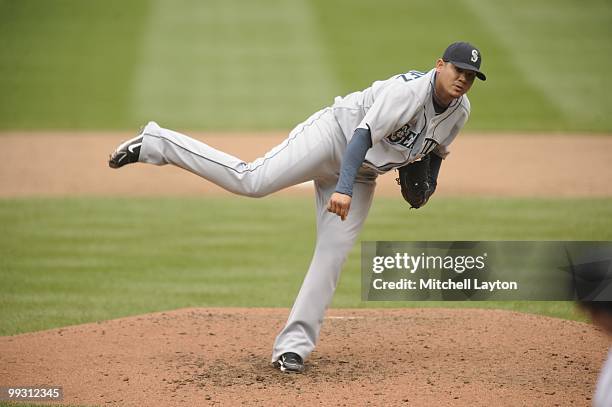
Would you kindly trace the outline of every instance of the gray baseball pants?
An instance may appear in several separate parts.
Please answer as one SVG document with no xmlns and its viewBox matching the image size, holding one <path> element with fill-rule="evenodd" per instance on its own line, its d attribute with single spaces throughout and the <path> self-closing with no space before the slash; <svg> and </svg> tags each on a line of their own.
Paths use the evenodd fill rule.
<svg viewBox="0 0 612 407">
<path fill-rule="evenodd" d="M 144 137 L 139 158 L 140 162 L 158 165 L 172 164 L 196 174 L 236 194 L 253 197 L 261 197 L 290 186 L 314 179 L 316 194 L 317 235 L 315 251 L 309 268 L 285 326 L 276 338 L 272 354 L 272 362 L 276 361 L 284 352 L 295 352 L 306 360 L 317 343 L 325 312 L 331 302 L 343 264 L 361 229 L 370 208 L 375 188 L 376 173 L 364 168 L 360 169 L 354 187 L 349 215 L 343 223 L 337 215 L 327 212 L 327 203 L 335 188 L 343 155 L 348 143 L 330 108 L 326 108 L 316 113 L 292 130 L 287 139 L 260 158 L 250 163 L 246 162 L 179 133 L 161 128 L 155 122 L 150 122 L 143 131 Z"/>
</svg>

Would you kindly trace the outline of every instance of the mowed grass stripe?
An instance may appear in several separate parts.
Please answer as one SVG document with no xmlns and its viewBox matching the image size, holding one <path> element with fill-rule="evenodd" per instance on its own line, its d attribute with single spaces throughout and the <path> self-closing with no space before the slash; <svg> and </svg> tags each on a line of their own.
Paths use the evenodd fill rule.
<svg viewBox="0 0 612 407">
<path fill-rule="evenodd" d="M 481 21 L 480 17 L 463 1 L 450 2 L 439 0 L 424 2 L 398 2 L 394 0 L 383 0 L 355 5 L 351 0 L 340 0 L 332 2 L 316 0 L 320 30 L 325 33 L 330 49 L 334 50 L 332 60 L 342 80 L 342 94 L 370 85 L 373 80 L 386 78 L 394 74 L 414 69 L 427 71 L 432 68 L 448 44 L 455 41 L 469 41 L 480 47 L 483 55 L 483 70 L 489 75 L 486 82 L 476 81 L 469 95 L 472 106 L 472 114 L 465 129 L 540 130 L 561 128 L 559 124 L 564 117 L 557 107 L 549 102 L 538 87 L 533 86 L 513 60 L 514 55 L 506 50 L 504 38 Z M 349 29 L 337 21 L 362 21 L 366 29 Z M 595 55 L 586 54 L 587 58 L 594 61 Z M 505 15 L 495 16 L 504 20 Z M 352 59 L 355 63 L 347 64 Z"/>
<path fill-rule="evenodd" d="M 329 67 L 314 24 L 309 4 L 304 0 L 268 0 L 261 2 L 215 0 L 211 1 L 183 0 L 176 2 L 152 0 L 152 10 L 147 25 L 147 32 L 139 60 L 138 74 L 134 83 L 132 107 L 134 117 L 140 121 L 153 119 L 168 127 L 220 129 L 290 128 L 330 101 L 334 95 L 330 91 L 334 86 L 333 72 Z"/>
<path fill-rule="evenodd" d="M 533 106 L 537 109 L 548 110 L 552 105 L 559 113 L 557 128 L 563 130 L 584 128 L 599 131 L 609 131 L 609 113 L 612 109 L 612 99 L 608 82 L 609 71 L 612 64 L 612 9 L 610 1 L 598 0 L 586 2 L 546 0 L 536 2 L 525 0 L 510 2 L 492 2 L 484 0 L 464 0 L 474 14 L 480 17 L 481 24 L 492 32 L 497 40 L 507 52 L 508 63 L 521 71 L 521 78 L 533 89 L 539 91 L 547 105 Z M 512 82 L 515 78 L 506 75 L 502 80 Z M 526 96 L 522 99 L 529 105 L 533 104 Z M 505 104 L 503 95 L 500 95 L 500 102 Z M 515 98 L 515 105 L 521 99 Z"/>
<path fill-rule="evenodd" d="M 57 0 L 51 1 L 25 0 L 16 1 L 0 0 L 0 128 L 5 129 L 104 129 L 113 128 L 132 121 L 129 117 L 130 105 L 129 91 L 134 75 L 134 63 L 138 56 L 135 50 L 139 48 L 143 25 L 149 11 L 149 2 L 145 0 L 135 0 L 128 2 L 118 0 L 100 1 Z"/>
<path fill-rule="evenodd" d="M 6 199 L 0 201 L 0 222 L 3 226 L 0 244 L 0 334 L 4 335 L 190 306 L 290 307 L 309 264 L 314 245 L 314 204 L 311 199 L 272 197 L 260 200 L 211 198 L 123 199 L 81 198 L 59 199 Z M 612 199 L 541 200 L 521 199 L 434 199 L 424 208 L 410 211 L 401 199 L 379 197 L 375 202 L 360 240 L 612 240 Z M 349 256 L 333 303 L 333 307 L 444 306 L 506 307 L 575 319 L 572 303 L 363 303 L 360 299 L 360 261 L 358 244 Z"/>
<path fill-rule="evenodd" d="M 477 82 L 470 95 L 473 110 L 467 129 L 522 131 L 612 131 L 610 88 L 606 79 L 611 57 L 612 2 L 600 0 L 578 3 L 568 0 L 557 1 L 496 3 L 483 0 L 411 2 L 383 1 L 268 0 L 253 2 L 135 0 L 130 2 L 92 0 L 22 1 L 0 0 L 0 90 L 0 129 L 130 129 L 151 118 L 168 127 L 180 129 L 289 129 L 320 107 L 331 104 L 333 97 L 365 88 L 375 81 L 412 68 L 428 70 L 449 42 L 459 39 L 472 41 L 481 47 L 488 79 L 486 83 Z"/>
</svg>

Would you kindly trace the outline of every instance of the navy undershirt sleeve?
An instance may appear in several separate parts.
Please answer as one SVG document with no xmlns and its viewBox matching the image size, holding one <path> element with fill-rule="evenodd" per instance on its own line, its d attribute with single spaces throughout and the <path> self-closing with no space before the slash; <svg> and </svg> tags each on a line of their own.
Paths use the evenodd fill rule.
<svg viewBox="0 0 612 407">
<path fill-rule="evenodd" d="M 338 182 L 335 191 L 347 195 L 352 196 L 353 186 L 357 173 L 363 162 L 368 149 L 372 147 L 371 133 L 369 129 L 358 128 L 355 131 L 348 145 L 343 158 Z"/>
</svg>

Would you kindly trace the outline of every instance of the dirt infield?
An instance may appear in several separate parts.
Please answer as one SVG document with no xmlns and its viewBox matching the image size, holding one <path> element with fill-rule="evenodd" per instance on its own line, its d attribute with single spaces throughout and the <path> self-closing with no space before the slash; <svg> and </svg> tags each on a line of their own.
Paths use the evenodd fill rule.
<svg viewBox="0 0 612 407">
<path fill-rule="evenodd" d="M 476 135 L 462 134 L 453 145 L 451 154 L 442 167 L 437 195 L 540 196 L 612 196 L 612 137 L 587 135 L 522 135 L 516 134 L 494 135 L 480 134 Z M 193 175 L 171 166 L 162 167 L 136 165 L 116 171 L 107 167 L 107 156 L 121 140 L 130 137 L 129 133 L 39 133 L 0 133 L 0 140 L 6 153 L 0 161 L 0 196 L 115 195 L 189 195 L 228 194 L 219 188 Z M 194 136 L 248 161 L 260 156 L 285 138 L 286 133 L 264 134 L 200 134 Z M 399 196 L 398 187 L 394 182 L 395 172 L 379 177 L 377 195 Z M 312 195 L 311 185 L 291 187 L 281 193 Z"/>
<path fill-rule="evenodd" d="M 287 309 L 188 309 L 0 338 L 0 381 L 3 385 L 44 384 L 64 386 L 64 403 L 87 405 L 158 406 L 228 405 L 419 406 L 588 406 L 607 342 L 603 335 L 589 324 L 503 311 L 455 309 L 334 310 L 329 313 L 322 332 L 320 345 L 311 358 L 304 375 L 282 374 L 271 367 L 269 360 L 272 342 L 287 316 Z"/>
</svg>

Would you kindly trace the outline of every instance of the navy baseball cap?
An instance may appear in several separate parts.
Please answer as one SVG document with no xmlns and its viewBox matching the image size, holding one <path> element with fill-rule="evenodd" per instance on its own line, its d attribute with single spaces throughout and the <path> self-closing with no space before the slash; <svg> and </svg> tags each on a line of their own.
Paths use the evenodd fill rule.
<svg viewBox="0 0 612 407">
<path fill-rule="evenodd" d="M 445 62 L 449 62 L 458 67 L 467 70 L 474 71 L 480 80 L 485 81 L 486 77 L 484 73 L 480 71 L 481 61 L 482 57 L 480 51 L 472 45 L 466 42 L 455 42 L 447 47 L 442 57 Z"/>
</svg>

